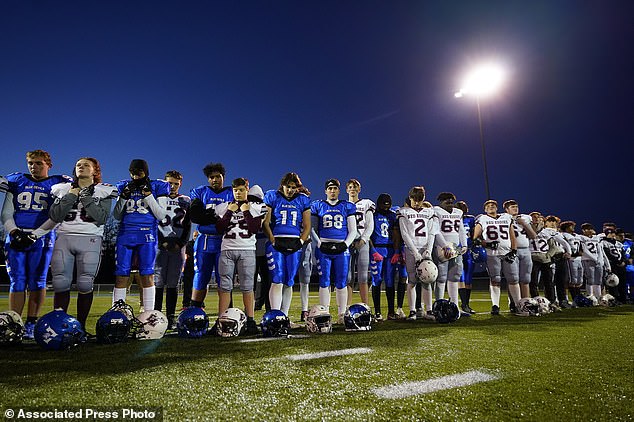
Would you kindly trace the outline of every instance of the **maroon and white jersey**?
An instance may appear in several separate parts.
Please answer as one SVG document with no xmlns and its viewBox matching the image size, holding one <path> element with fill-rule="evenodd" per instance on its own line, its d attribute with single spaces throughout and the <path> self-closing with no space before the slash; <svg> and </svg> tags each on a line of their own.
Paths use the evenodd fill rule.
<svg viewBox="0 0 634 422">
<path fill-rule="evenodd" d="M 357 232 L 356 239 L 363 238 L 367 244 L 373 230 L 373 227 L 369 228 L 369 221 L 367 221 L 367 212 L 370 211 L 374 213 L 376 208 L 374 202 L 368 199 L 360 199 L 353 204 L 356 206 L 356 210 L 355 216 L 357 224 L 356 226 Z M 371 223 L 373 224 L 373 218 Z"/>
<path fill-rule="evenodd" d="M 482 228 L 482 239 L 487 243 L 494 242 L 498 242 L 498 246 L 497 249 L 493 249 L 487 248 L 487 255 L 496 256 L 505 255 L 511 251 L 511 247 L 510 230 L 512 230 L 512 216 L 507 213 L 501 213 L 496 218 L 483 214 L 479 215 L 476 219 L 476 224 L 479 224 Z"/>
<path fill-rule="evenodd" d="M 581 250 L 582 246 L 582 241 L 580 238 L 580 236 L 575 233 L 561 233 L 570 246 L 571 250 L 571 254 L 574 260 L 581 260 L 581 255 L 579 254 Z M 574 256 L 578 254 L 578 256 Z"/>
<path fill-rule="evenodd" d="M 523 214 L 518 214 L 513 220 L 513 226 L 515 234 L 516 242 L 516 248 L 519 249 L 525 248 L 529 248 L 529 239 L 527 235 L 526 231 L 523 226 L 519 221 L 520 220 L 529 226 L 531 224 L 532 220 L 530 216 Z"/>
<path fill-rule="evenodd" d="M 63 220 L 57 227 L 57 233 L 76 234 L 94 236 L 103 236 L 104 226 L 95 224 L 95 220 L 87 214 L 82 202 L 78 199 Z M 116 186 L 102 183 L 98 183 L 94 187 L 93 197 L 97 203 L 107 198 L 114 199 L 119 195 Z M 51 191 L 53 197 L 60 199 L 70 192 L 71 187 L 71 183 L 60 183 L 52 186 Z"/>
<path fill-rule="evenodd" d="M 467 237 L 463 221 L 463 211 L 457 208 L 453 208 L 451 212 L 448 211 L 439 206 L 436 206 L 432 208 L 438 220 L 439 230 L 440 233 L 443 237 L 446 243 L 452 243 L 457 246 L 467 246 Z"/>
<path fill-rule="evenodd" d="M 221 246 L 221 250 L 256 250 L 256 235 L 248 230 L 247 224 L 244 216 L 244 212 L 239 209 L 231 215 L 230 225 L 223 235 Z M 267 211 L 266 203 L 259 203 L 249 202 L 250 207 L 249 212 L 253 218 L 264 217 Z M 221 203 L 215 206 L 215 212 L 220 219 L 226 214 L 230 203 Z"/>
<path fill-rule="evenodd" d="M 582 253 L 582 261 L 590 261 L 595 262 L 601 264 L 603 263 L 603 256 L 602 249 L 599 244 L 601 238 L 597 235 L 589 237 L 582 235 L 578 235 L 581 241 L 583 250 Z"/>
<path fill-rule="evenodd" d="M 191 199 L 189 196 L 180 194 L 175 199 L 168 196 L 160 196 L 156 199 L 159 205 L 166 210 L 166 217 L 159 222 L 159 229 L 164 237 L 175 237 L 180 238 L 184 230 L 183 221 L 190 207 Z"/>
<path fill-rule="evenodd" d="M 403 239 L 407 248 L 411 250 L 413 248 L 417 250 L 432 250 L 435 235 L 439 232 L 437 219 L 432 208 L 424 208 L 418 211 L 409 207 L 401 207 L 397 213 L 397 219 Z"/>
</svg>

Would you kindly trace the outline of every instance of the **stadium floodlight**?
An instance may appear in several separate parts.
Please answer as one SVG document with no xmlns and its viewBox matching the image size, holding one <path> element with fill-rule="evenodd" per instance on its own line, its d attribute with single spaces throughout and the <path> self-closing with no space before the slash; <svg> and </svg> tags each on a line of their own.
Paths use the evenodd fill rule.
<svg viewBox="0 0 634 422">
<path fill-rule="evenodd" d="M 478 116 L 484 173 L 485 182 L 486 198 L 491 199 L 489 184 L 488 172 L 481 114 L 480 101 L 482 98 L 489 97 L 498 92 L 506 79 L 506 73 L 500 65 L 488 63 L 475 67 L 472 71 L 467 74 L 459 91 L 455 92 L 454 97 L 459 98 L 466 96 L 473 96 L 476 100 Z"/>
</svg>

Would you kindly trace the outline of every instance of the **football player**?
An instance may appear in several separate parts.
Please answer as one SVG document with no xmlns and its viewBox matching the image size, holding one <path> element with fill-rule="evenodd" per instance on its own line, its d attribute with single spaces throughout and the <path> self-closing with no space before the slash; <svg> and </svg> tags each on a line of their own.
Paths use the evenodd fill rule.
<svg viewBox="0 0 634 422">
<path fill-rule="evenodd" d="M 318 268 L 320 279 L 319 299 L 322 306 L 329 308 L 330 304 L 330 288 L 331 272 L 334 273 L 336 292 L 336 300 L 338 308 L 338 322 L 342 324 L 347 305 L 348 296 L 347 285 L 347 279 L 350 255 L 349 248 L 356 237 L 356 206 L 347 200 L 339 200 L 340 188 L 340 182 L 336 179 L 328 179 L 325 184 L 326 200 L 316 200 L 311 203 L 311 216 L 312 220 L 311 235 L 313 239 L 314 247 L 319 249 L 317 252 Z"/>
<path fill-rule="evenodd" d="M 50 190 L 55 184 L 73 181 L 69 176 L 49 175 L 49 171 L 52 166 L 50 154 L 42 150 L 34 150 L 26 153 L 26 159 L 29 173 L 13 173 L 6 176 L 6 194 L 2 210 L 2 221 L 7 234 L 5 248 L 8 275 L 10 279 L 9 302 L 10 309 L 21 315 L 26 301 L 26 289 L 29 291 L 25 332 L 25 338 L 32 339 L 35 324 L 46 295 L 46 279 L 56 236 L 55 232 L 50 230 L 56 225 L 48 216 L 48 211 L 54 200 Z"/>
<path fill-rule="evenodd" d="M 567 270 L 568 290 L 570 291 L 573 298 L 581 294 L 581 287 L 583 283 L 582 251 L 582 243 L 580 238 L 575 232 L 576 223 L 572 221 L 565 221 L 560 224 L 560 230 L 564 238 L 569 244 L 571 251 L 571 256 L 566 260 Z M 563 296 L 559 297 L 560 301 L 560 306 L 563 308 L 570 308 L 572 305 L 568 301 L 565 291 Z"/>
<path fill-rule="evenodd" d="M 531 297 L 530 292 L 530 285 L 532 269 L 533 264 L 529 247 L 529 240 L 538 237 L 532 227 L 532 218 L 528 215 L 520 214 L 518 202 L 514 200 L 508 200 L 503 203 L 504 210 L 512 217 L 517 250 L 517 257 L 519 273 L 519 278 L 521 298 L 527 298 Z"/>
<path fill-rule="evenodd" d="M 218 266 L 220 281 L 218 288 L 219 303 L 217 315 L 221 315 L 229 308 L 235 273 L 239 280 L 247 322 L 246 330 L 247 334 L 258 334 L 258 329 L 254 317 L 254 285 L 256 233 L 261 230 L 263 220 L 267 211 L 266 205 L 261 202 L 249 202 L 247 196 L 254 195 L 261 199 L 263 195 L 261 188 L 255 184 L 250 190 L 248 179 L 239 178 L 232 180 L 232 188 L 234 201 L 218 204 L 215 209 L 218 219 L 216 224 L 217 232 L 222 235 L 220 256 Z"/>
<path fill-rule="evenodd" d="M 51 263 L 52 283 L 54 291 L 54 309 L 61 309 L 67 312 L 70 299 L 70 291 L 74 271 L 76 271 L 78 296 L 77 297 L 77 319 L 86 329 L 86 321 L 92 305 L 93 297 L 93 283 L 101 261 L 101 248 L 105 224 L 110 214 L 113 199 L 119 195 L 115 186 L 102 183 L 101 168 L 97 159 L 85 156 L 77 161 L 73 170 L 73 182 L 67 182 L 54 185 L 50 190 L 55 199 L 49 211 L 50 218 L 57 223 L 57 238 L 53 251 Z"/>
<path fill-rule="evenodd" d="M 26 289 L 29 293 L 24 338 L 32 339 L 36 321 L 46 296 L 46 278 L 55 242 L 54 222 L 48 218 L 48 211 L 54 199 L 50 192 L 53 185 L 73 180 L 68 176 L 49 176 L 48 172 L 53 165 L 50 154 L 42 149 L 26 152 L 26 161 L 29 173 L 11 173 L 6 178 L 6 194 L 2 208 L 2 221 L 7 235 L 4 249 L 5 251 L 10 283 L 9 292 L 9 308 L 21 316 L 26 298 Z"/>
<path fill-rule="evenodd" d="M 373 247 L 371 252 L 372 294 L 376 320 L 381 322 L 381 285 L 383 280 L 385 280 L 386 286 L 386 294 L 388 305 L 388 320 L 396 320 L 395 303 L 394 267 L 391 261 L 394 255 L 394 243 L 393 239 L 400 235 L 396 229 L 396 213 L 391 210 L 392 204 L 392 199 L 390 195 L 386 193 L 381 193 L 376 200 L 377 208 L 374 214 L 374 229 L 370 239 Z M 396 243 L 401 243 L 398 239 Z"/>
<path fill-rule="evenodd" d="M 492 304 L 491 315 L 499 315 L 500 310 L 499 306 L 501 290 L 501 278 L 503 273 L 507 281 L 509 291 L 514 303 L 520 303 L 519 271 L 516 259 L 516 248 L 515 233 L 512 225 L 513 221 L 512 216 L 506 213 L 498 214 L 498 202 L 494 200 L 487 200 L 484 204 L 484 214 L 478 216 L 475 223 L 473 237 L 476 244 L 481 242 L 487 252 L 487 267 L 490 279 L 490 293 Z"/>
<path fill-rule="evenodd" d="M 543 282 L 545 292 L 545 296 L 552 304 L 556 304 L 556 295 L 554 282 L 553 263 L 553 257 L 562 253 L 561 258 L 567 259 L 571 257 L 571 249 L 569 244 L 557 229 L 559 222 L 558 217 L 550 215 L 544 218 L 544 228 L 538 232 L 536 239 L 531 239 L 529 247 L 533 261 L 533 268 L 531 276 L 530 291 L 532 297 L 539 296 L 538 286 L 540 282 Z"/>
<path fill-rule="evenodd" d="M 461 308 L 463 312 L 471 314 L 476 313 L 470 306 L 470 299 L 472 287 L 473 274 L 475 269 L 475 264 L 472 252 L 468 252 L 462 255 L 463 265 L 463 272 L 460 279 L 458 292 L 461 300 Z M 467 241 L 467 247 L 471 249 L 473 240 L 472 235 L 475 223 L 475 216 L 468 214 L 468 204 L 464 201 L 459 201 L 455 203 L 455 207 L 463 211 L 463 224 Z"/>
<path fill-rule="evenodd" d="M 406 268 L 408 276 L 407 292 L 410 311 L 408 320 L 417 320 L 416 305 L 416 284 L 419 283 L 416 277 L 416 267 L 419 261 L 432 258 L 433 243 L 438 240 L 440 248 L 446 246 L 442 236 L 435 236 L 439 233 L 438 220 L 432 207 L 425 207 L 425 189 L 421 186 L 413 186 L 408 193 L 409 205 L 399 209 L 397 213 L 397 219 L 400 229 L 400 233 L 405 245 L 404 251 Z M 423 318 L 433 320 L 431 284 L 422 285 L 422 296 L 427 312 L 423 314 Z"/>
<path fill-rule="evenodd" d="M 165 218 L 159 222 L 158 241 L 159 248 L 155 265 L 155 280 L 156 292 L 154 310 L 162 311 L 163 294 L 165 289 L 166 295 L 166 312 L 169 323 L 169 329 L 174 329 L 176 325 L 176 318 L 175 313 L 178 294 L 177 288 L 185 258 L 185 246 L 190 238 L 191 226 L 189 211 L 191 199 L 187 196 L 179 193 L 183 178 L 182 174 L 174 169 L 166 172 L 165 179 L 170 185 L 170 195 L 157 197 L 157 202 L 166 212 Z"/>
<path fill-rule="evenodd" d="M 287 317 L 290 308 L 293 291 L 294 279 L 297 273 L 302 253 L 302 248 L 310 236 L 310 221 L 311 217 L 309 197 L 297 190 L 303 185 L 297 173 L 289 172 L 282 177 L 278 190 L 269 190 L 263 198 L 268 210 L 264 220 L 263 230 L 268 238 L 266 253 L 271 279 L 271 286 L 269 292 L 269 298 L 271 309 L 281 310 Z"/>
<path fill-rule="evenodd" d="M 348 201 L 356 205 L 357 234 L 351 249 L 351 263 L 348 278 L 348 307 L 352 302 L 352 287 L 354 283 L 354 277 L 355 269 L 359 288 L 361 302 L 368 304 L 368 291 L 370 252 L 369 241 L 374 228 L 374 221 L 373 217 L 375 209 L 375 205 L 371 200 L 358 198 L 361 190 L 361 183 L 356 179 L 351 179 L 346 182 L 346 191 L 348 194 Z"/>
<path fill-rule="evenodd" d="M 601 288 L 603 280 L 603 269 L 606 264 L 609 266 L 602 247 L 599 244 L 600 239 L 597 235 L 593 225 L 589 223 L 584 223 L 581 225 L 582 235 L 579 236 L 581 240 L 583 253 L 582 258 L 583 273 L 586 284 L 586 292 L 595 297 L 600 298 L 602 293 Z"/>
<path fill-rule="evenodd" d="M 447 245 L 445 248 L 436 248 L 435 261 L 438 266 L 438 277 L 436 281 L 435 292 L 435 300 L 442 299 L 444 295 L 446 285 L 450 300 L 458 306 L 458 297 L 459 283 L 463 270 L 463 263 L 462 256 L 467 250 L 467 240 L 463 222 L 463 214 L 462 210 L 454 206 L 456 198 L 454 194 L 449 192 L 442 192 L 437 197 L 438 205 L 433 208 L 438 221 L 440 234 Z"/>
<path fill-rule="evenodd" d="M 620 281 L 618 285 L 613 287 L 607 286 L 606 287 L 610 294 L 614 296 L 621 303 L 625 303 L 626 299 L 625 290 L 621 285 L 625 286 L 626 274 L 626 259 L 622 243 L 617 240 L 617 236 L 616 229 L 612 227 L 606 227 L 604 230 L 604 237 L 601 241 L 601 246 L 603 247 L 605 255 L 610 265 L 611 271 L 617 276 Z"/>
<path fill-rule="evenodd" d="M 154 310 L 155 299 L 154 268 L 158 244 L 158 223 L 166 217 L 166 211 L 156 200 L 162 196 L 168 196 L 170 192 L 170 185 L 166 181 L 149 179 L 149 170 L 147 162 L 141 159 L 132 159 L 129 168 L 131 179 L 120 181 L 117 185 L 119 196 L 114 208 L 113 217 L 121 222 L 116 242 L 116 252 L 115 287 L 113 293 L 113 304 L 119 300 L 125 301 L 128 283 L 131 271 L 132 257 L 136 254 L 139 264 L 139 276 L 142 287 L 143 310 Z"/>
<path fill-rule="evenodd" d="M 313 249 L 313 244 L 310 237 L 303 245 L 301 254 L 300 265 L 298 269 L 298 277 L 300 284 L 301 321 L 305 321 L 309 313 L 309 291 L 310 283 L 315 256 Z M 310 190 L 303 185 L 298 188 L 298 191 L 310 197 Z M 312 216 L 311 218 L 311 224 L 312 222 Z"/>
<path fill-rule="evenodd" d="M 203 172 L 207 178 L 209 184 L 199 186 L 191 190 L 190 195 L 192 199 L 190 209 L 191 221 L 198 225 L 199 235 L 196 239 L 194 246 L 194 266 L 195 272 L 192 291 L 191 306 L 202 307 L 207 291 L 207 287 L 215 270 L 217 285 L 221 282 L 217 271 L 222 237 L 216 228 L 217 219 L 214 209 L 219 204 L 234 201 L 233 191 L 231 187 L 224 187 L 225 167 L 220 163 L 210 163 L 203 168 Z"/>
</svg>

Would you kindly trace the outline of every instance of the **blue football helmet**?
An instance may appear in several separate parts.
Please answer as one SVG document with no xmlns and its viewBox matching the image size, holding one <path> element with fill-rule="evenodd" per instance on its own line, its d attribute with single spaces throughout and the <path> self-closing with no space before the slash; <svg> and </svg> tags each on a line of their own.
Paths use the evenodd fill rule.
<svg viewBox="0 0 634 422">
<path fill-rule="evenodd" d="M 37 343 L 43 348 L 47 350 L 65 350 L 85 342 L 86 340 L 86 334 L 78 320 L 61 310 L 55 310 L 44 315 L 37 321 L 34 331 L 34 337 Z"/>
<path fill-rule="evenodd" d="M 13 311 L 9 310 L 0 313 L 0 346 L 16 344 L 21 343 L 24 332 L 24 325 L 20 316 L 20 315 Z"/>
<path fill-rule="evenodd" d="M 486 263 L 487 259 L 487 255 L 486 250 L 482 245 L 477 246 L 473 245 L 475 246 L 472 246 L 470 251 L 472 258 L 475 263 Z"/>
<path fill-rule="evenodd" d="M 189 307 L 180 313 L 177 322 L 177 330 L 179 337 L 186 338 L 199 338 L 203 336 L 207 333 L 209 326 L 209 318 L 203 309 L 198 307 Z"/>
<path fill-rule="evenodd" d="M 372 314 L 370 308 L 364 303 L 357 303 L 350 306 L 346 311 L 344 315 L 344 323 L 346 331 L 367 331 L 371 329 Z"/>
<path fill-rule="evenodd" d="M 263 316 L 261 322 L 261 329 L 264 337 L 268 337 L 287 336 L 290 329 L 290 320 L 281 310 L 269 310 Z"/>
<path fill-rule="evenodd" d="M 439 299 L 434 302 L 432 309 L 432 312 L 434 316 L 436 321 L 440 323 L 449 323 L 457 321 L 460 317 L 460 312 L 458 308 L 457 304 L 445 299 Z"/>
<path fill-rule="evenodd" d="M 108 344 L 112 344 L 126 341 L 130 334 L 132 326 L 132 322 L 125 313 L 117 310 L 109 310 L 99 318 L 96 324 L 96 335 L 98 343 Z"/>
<path fill-rule="evenodd" d="M 593 305 L 593 300 L 588 297 L 581 294 L 580 294 L 574 297 L 574 303 L 579 307 L 592 307 Z"/>
</svg>

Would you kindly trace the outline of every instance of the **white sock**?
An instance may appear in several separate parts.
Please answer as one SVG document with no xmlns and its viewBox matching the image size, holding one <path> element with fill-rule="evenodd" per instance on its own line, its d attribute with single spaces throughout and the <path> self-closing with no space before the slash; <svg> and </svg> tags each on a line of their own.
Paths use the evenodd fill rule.
<svg viewBox="0 0 634 422">
<path fill-rule="evenodd" d="M 427 287 L 423 284 L 422 295 L 422 301 L 426 309 L 426 311 L 431 311 L 432 309 L 432 305 L 433 305 L 431 288 L 428 284 Z"/>
<path fill-rule="evenodd" d="M 347 308 L 348 295 L 348 291 L 347 288 L 339 289 L 337 287 L 336 292 L 336 300 L 338 308 L 338 313 L 339 315 L 345 313 Z"/>
<path fill-rule="evenodd" d="M 599 285 L 593 285 L 591 286 L 592 290 L 592 295 L 596 296 L 595 297 L 595 298 L 600 299 L 601 295 L 601 286 Z"/>
<path fill-rule="evenodd" d="M 508 290 L 511 297 L 516 306 L 518 305 L 521 298 L 521 295 L 520 288 L 519 284 L 508 284 Z"/>
<path fill-rule="evenodd" d="M 492 303 L 492 305 L 497 306 L 499 307 L 500 295 L 500 286 L 495 286 L 491 285 L 489 286 L 490 290 L 490 294 Z"/>
<path fill-rule="evenodd" d="M 459 296 L 459 283 L 457 282 L 451 282 L 451 281 L 447 283 L 447 289 L 450 301 L 453 303 L 458 304 Z"/>
<path fill-rule="evenodd" d="M 116 301 L 120 300 L 124 300 L 125 301 L 127 293 L 127 288 L 117 288 L 115 287 L 113 291 L 113 305 Z"/>
<path fill-rule="evenodd" d="M 330 287 L 320 287 L 319 290 L 319 303 L 329 309 L 331 296 L 330 290 Z"/>
<path fill-rule="evenodd" d="M 408 283 L 407 286 L 407 294 L 409 305 L 410 312 L 412 311 L 416 311 L 415 302 L 416 304 L 416 291 L 415 284 L 412 284 Z"/>
<path fill-rule="evenodd" d="M 434 293 L 435 298 L 436 300 L 444 298 L 444 295 L 446 283 L 437 281 L 435 284 Z"/>
<path fill-rule="evenodd" d="M 271 309 L 276 310 L 281 310 L 283 284 L 279 283 L 272 283 L 270 287 L 269 294 L 269 298 Z"/>
<path fill-rule="evenodd" d="M 309 309 L 309 284 L 300 283 L 300 299 L 302 311 L 308 311 Z"/>
<path fill-rule="evenodd" d="M 283 285 L 282 295 L 282 299 L 281 310 L 284 314 L 288 316 L 288 313 L 290 309 L 292 298 L 293 292 L 293 288 L 288 286 Z"/>
<path fill-rule="evenodd" d="M 150 286 L 152 287 L 144 287 L 143 290 L 143 307 L 145 311 L 149 311 L 154 310 L 155 296 L 155 286 Z"/>
</svg>

